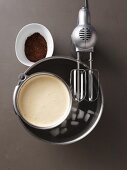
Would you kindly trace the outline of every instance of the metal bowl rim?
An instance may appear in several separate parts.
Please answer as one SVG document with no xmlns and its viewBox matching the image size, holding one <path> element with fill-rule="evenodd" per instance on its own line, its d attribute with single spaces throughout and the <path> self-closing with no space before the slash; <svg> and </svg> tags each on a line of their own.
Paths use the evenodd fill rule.
<svg viewBox="0 0 127 170">
<path fill-rule="evenodd" d="M 69 87 L 65 81 L 60 77 L 57 75 L 53 73 L 47 72 L 38 72 L 33 74 L 32 74 L 25 79 L 21 85 L 19 85 L 19 86 L 16 92 L 15 91 L 14 102 L 15 102 L 14 106 L 15 106 L 14 108 L 20 118 L 27 124 L 32 127 L 36 129 L 45 130 L 51 129 L 56 127 L 62 123 L 67 117 L 69 114 L 71 110 L 72 104 L 72 96 L 71 91 Z M 57 78 L 63 82 L 63 83 L 66 87 L 69 93 L 70 102 L 68 110 L 68 114 L 65 115 L 63 120 L 61 121 L 60 121 L 54 125 L 46 127 L 42 127 L 34 125 L 27 121 L 22 115 L 19 110 L 17 103 L 17 98 L 19 93 L 21 89 L 25 84 L 26 83 L 31 79 L 34 77 L 39 76 L 41 75 L 47 75 L 51 76 L 50 75 Z"/>
</svg>

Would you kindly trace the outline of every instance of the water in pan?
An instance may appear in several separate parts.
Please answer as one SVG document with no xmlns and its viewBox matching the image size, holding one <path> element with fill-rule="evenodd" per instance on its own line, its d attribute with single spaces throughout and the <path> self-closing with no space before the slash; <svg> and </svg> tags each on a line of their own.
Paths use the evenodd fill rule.
<svg viewBox="0 0 127 170">
<path fill-rule="evenodd" d="M 87 125 L 92 117 L 94 116 L 94 112 L 93 111 L 89 110 L 85 113 L 83 110 L 77 109 L 78 110 L 74 113 L 72 110 L 70 114 L 72 116 L 67 117 L 69 118 L 63 122 L 60 126 L 55 128 L 51 130 L 50 131 L 50 135 L 51 133 L 52 137 L 56 137 L 60 138 L 65 137 L 62 135 L 66 135 L 67 138 L 68 134 L 70 137 L 70 133 L 75 133 L 72 131 L 77 131 L 77 128 L 81 128 L 82 125 L 83 127 Z M 73 120 L 74 118 L 74 114 L 75 116 L 75 120 Z M 90 111 L 90 114 L 89 112 Z"/>
<path fill-rule="evenodd" d="M 94 112 L 96 112 L 95 107 L 96 109 L 96 101 L 95 101 L 92 103 L 87 104 L 87 107 L 83 108 L 84 106 L 84 101 L 79 104 L 73 101 L 73 106 L 70 114 L 66 120 L 59 126 L 55 128 L 48 131 L 49 138 L 51 138 L 55 137 L 55 141 L 56 140 L 60 142 L 61 140 L 65 140 L 65 138 L 70 138 L 72 135 L 72 133 L 74 137 L 75 136 L 80 133 L 89 126 L 90 123 L 94 117 L 96 113 Z"/>
</svg>

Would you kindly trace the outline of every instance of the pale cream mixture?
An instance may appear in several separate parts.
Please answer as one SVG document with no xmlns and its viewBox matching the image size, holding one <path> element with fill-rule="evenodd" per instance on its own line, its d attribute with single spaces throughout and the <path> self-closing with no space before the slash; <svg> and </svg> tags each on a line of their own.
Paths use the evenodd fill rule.
<svg viewBox="0 0 127 170">
<path fill-rule="evenodd" d="M 51 126 L 57 123 L 62 119 L 63 119 L 68 111 L 70 106 L 70 99 L 69 92 L 67 88 L 63 82 L 59 79 L 58 78 L 51 75 L 40 75 L 33 77 L 30 79 L 24 84 L 19 92 L 18 97 L 18 107 L 20 112 L 24 118 L 25 119 L 30 123 L 36 126 L 42 127 L 46 127 Z"/>
</svg>

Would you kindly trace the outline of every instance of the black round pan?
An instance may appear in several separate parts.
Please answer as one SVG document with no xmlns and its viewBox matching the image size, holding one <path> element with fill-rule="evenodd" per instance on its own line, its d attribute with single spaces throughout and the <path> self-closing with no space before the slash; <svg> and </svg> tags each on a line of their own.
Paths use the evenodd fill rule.
<svg viewBox="0 0 127 170">
<path fill-rule="evenodd" d="M 88 135 L 94 128 L 97 124 L 101 116 L 103 108 L 104 103 L 103 98 L 101 87 L 99 87 L 99 95 L 96 101 L 93 102 L 89 102 L 85 100 L 79 103 L 73 101 L 73 107 L 70 114 L 65 123 L 53 129 L 49 130 L 41 130 L 30 127 L 30 126 L 21 120 L 21 121 L 26 129 L 32 134 L 37 137 L 46 141 L 49 142 L 57 144 L 69 144 L 77 141 L 80 140 Z M 69 85 L 70 85 L 70 74 L 71 70 L 76 68 L 77 64 L 75 59 L 71 58 L 63 57 L 49 57 L 51 58 L 44 59 L 38 62 L 28 69 L 25 73 L 28 76 L 37 72 L 48 72 L 53 73 L 59 76 Z M 84 70 L 88 67 L 82 63 L 81 63 L 80 67 Z M 83 113 L 85 115 L 81 118 L 79 115 L 79 111 Z M 94 82 L 94 90 L 96 90 L 96 79 Z M 88 119 L 88 114 L 90 115 Z M 74 116 L 76 113 L 76 119 L 75 116 Z"/>
</svg>

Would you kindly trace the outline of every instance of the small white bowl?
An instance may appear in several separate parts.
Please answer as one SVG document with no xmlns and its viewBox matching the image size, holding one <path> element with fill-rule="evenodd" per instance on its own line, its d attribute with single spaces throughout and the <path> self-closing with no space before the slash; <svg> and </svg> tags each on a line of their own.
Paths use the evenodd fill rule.
<svg viewBox="0 0 127 170">
<path fill-rule="evenodd" d="M 32 23 L 30 24 L 29 24 L 23 27 L 19 32 L 16 38 L 15 47 L 15 49 L 16 55 L 19 61 L 23 64 L 27 66 L 31 66 L 35 63 L 30 61 L 26 58 L 26 57 L 24 49 L 25 42 L 27 38 L 28 37 L 37 32 L 41 34 L 45 39 L 47 43 L 47 54 L 45 58 L 50 57 L 52 56 L 54 49 L 54 44 L 52 36 L 48 29 L 44 26 L 40 24 L 36 23 Z"/>
</svg>

